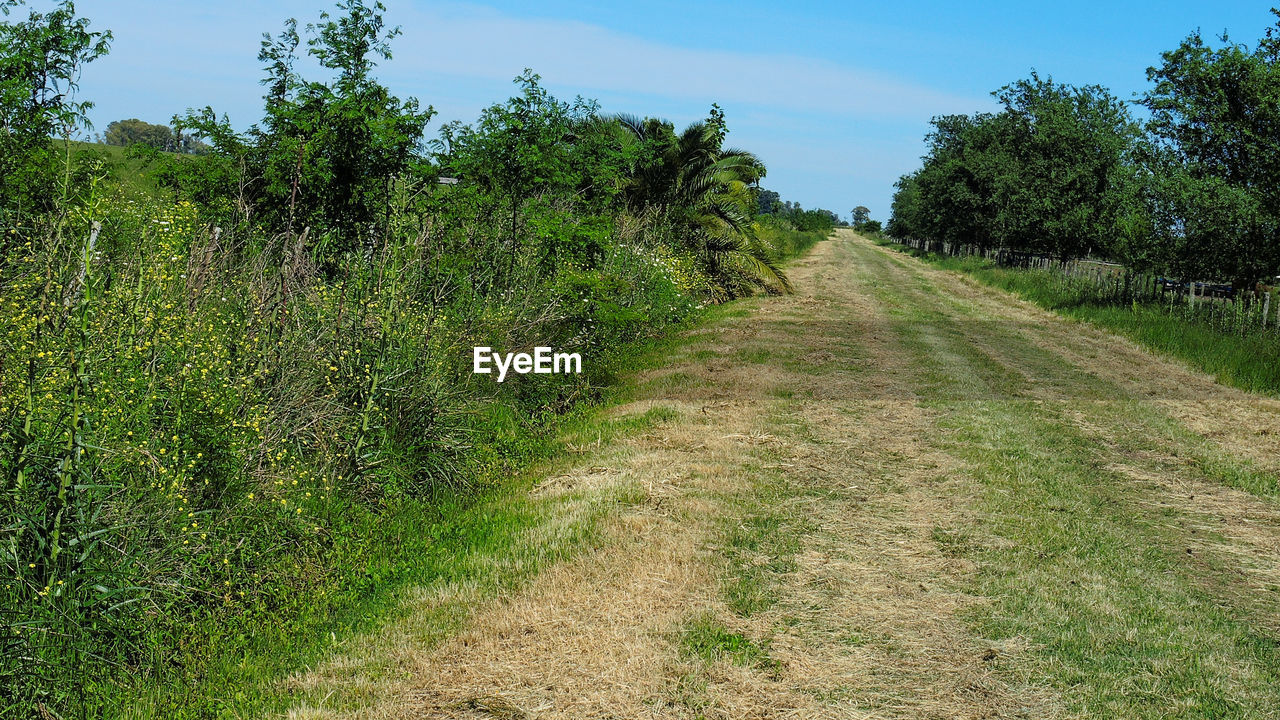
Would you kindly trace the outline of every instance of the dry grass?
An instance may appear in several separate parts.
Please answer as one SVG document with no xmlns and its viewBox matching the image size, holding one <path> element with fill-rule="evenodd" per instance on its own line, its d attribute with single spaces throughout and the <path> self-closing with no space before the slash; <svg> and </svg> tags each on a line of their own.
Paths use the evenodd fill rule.
<svg viewBox="0 0 1280 720">
<path fill-rule="evenodd" d="M 1024 338 L 1063 357 L 1064 362 L 1089 370 L 1102 380 L 1116 384 L 1160 408 L 1194 432 L 1212 439 L 1231 454 L 1248 458 L 1273 472 L 1280 472 L 1280 399 L 1250 393 L 1218 383 L 1211 377 L 1176 359 L 1156 354 L 1123 337 L 1082 322 L 1070 321 L 1003 291 L 984 285 L 968 275 L 932 269 L 920 264 L 920 271 L 948 292 L 972 304 L 974 310 L 989 317 L 1003 319 L 1022 329 Z"/>
<path fill-rule="evenodd" d="M 949 499 L 955 489 L 932 481 L 947 462 L 915 441 L 930 420 L 893 381 L 889 339 L 875 335 L 874 304 L 834 272 L 841 250 L 829 242 L 792 268 L 799 294 L 760 302 L 751 314 L 697 333 L 682 356 L 643 379 L 655 388 L 653 396 L 615 410 L 613 415 L 642 414 L 656 407 L 675 409 L 679 420 L 611 444 L 579 446 L 581 465 L 543 481 L 534 493 L 589 500 L 620 488 L 638 488 L 645 499 L 612 515 L 602 548 L 556 566 L 513 595 L 483 602 L 465 629 L 436 644 L 394 628 L 356 642 L 345 655 L 292 682 L 309 699 L 290 714 L 295 718 L 508 717 L 512 718 L 769 717 L 845 717 L 878 708 L 878 714 L 983 718 L 1010 704 L 1011 694 L 991 673 L 990 648 L 967 636 L 954 612 L 974 600 L 952 589 L 955 574 L 969 569 L 932 548 L 931 529 L 959 510 Z M 787 479 L 786 504 L 806 520 L 794 571 L 781 578 L 775 605 L 746 619 L 733 615 L 718 591 L 716 547 L 720 526 L 748 508 L 765 465 Z M 765 643 L 772 663 L 759 667 L 692 659 L 681 653 L 678 637 L 690 619 L 707 613 L 750 639 Z M 429 617 L 441 603 L 476 602 L 464 587 L 407 599 Z M 745 364 L 734 353 L 779 351 L 780 336 L 793 340 L 785 355 Z M 851 338 L 872 351 L 857 363 L 841 364 Z M 809 373 L 807 363 L 835 363 L 835 372 Z M 999 648 L 1001 658 L 1013 658 L 1016 648 Z M 851 633 L 866 633 L 866 642 L 851 642 Z M 802 405 L 775 399 L 784 392 Z"/>
<path fill-rule="evenodd" d="M 645 397 L 611 412 L 614 419 L 661 411 L 672 419 L 622 437 L 588 437 L 572 447 L 576 465 L 546 478 L 532 493 L 547 505 L 546 521 L 528 541 L 549 544 L 606 508 L 601 543 L 549 568 L 521 587 L 495 596 L 481 588 L 439 587 L 405 599 L 410 614 L 378 633 L 350 641 L 340 657 L 290 682 L 300 697 L 293 718 L 948 718 L 1051 717 L 1070 714 L 1065 700 L 1035 663 L 1042 649 L 1017 636 L 997 642 L 977 637 L 971 619 L 994 600 L 977 596 L 969 530 L 990 524 L 971 467 L 940 439 L 947 418 L 917 395 L 928 384 L 868 276 L 850 270 L 856 252 L 879 252 L 848 236 L 820 246 L 791 268 L 797 295 L 752 302 L 750 313 L 691 333 L 682 351 L 644 378 Z M 1237 573 L 1239 601 L 1275 589 L 1280 558 L 1280 516 L 1273 502 L 1213 482 L 1178 457 L 1164 420 L 1204 436 L 1215 452 L 1280 467 L 1280 403 L 1228 389 L 1106 333 L 1067 321 L 952 274 L 894 257 L 896 279 L 904 289 L 921 277 L 942 290 L 938 310 L 956 321 L 980 316 L 1018 334 L 1066 370 L 1046 376 L 1043 358 L 1003 354 L 976 328 L 972 347 L 1047 415 L 1068 418 L 1082 434 L 1099 438 L 1099 461 L 1106 472 L 1128 479 L 1139 507 L 1174 508 L 1173 522 L 1219 565 L 1202 570 L 1207 579 Z M 1108 441 L 1134 417 L 1133 398 L 1081 400 L 1064 378 L 1073 373 L 1115 385 L 1154 404 L 1127 441 Z M 766 584 L 759 607 L 736 608 L 724 591 L 736 572 Z M 473 608 L 463 627 L 439 627 L 439 608 L 462 605 Z M 691 627 L 732 645 L 688 650 Z M 1010 542 L 978 531 L 982 543 Z"/>
</svg>

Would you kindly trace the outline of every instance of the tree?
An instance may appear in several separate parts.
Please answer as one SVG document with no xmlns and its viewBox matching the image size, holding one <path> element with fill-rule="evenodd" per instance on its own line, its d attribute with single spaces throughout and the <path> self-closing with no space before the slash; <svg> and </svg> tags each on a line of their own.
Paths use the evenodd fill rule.
<svg viewBox="0 0 1280 720">
<path fill-rule="evenodd" d="M 1127 212 L 1129 171 L 1139 130 L 1124 104 L 1100 86 L 1070 86 L 1043 79 L 1033 72 L 1029 79 L 1020 80 L 994 93 L 1005 106 L 1004 115 L 1010 118 L 1008 150 L 1014 162 L 1005 166 L 1006 173 L 999 179 L 1000 233 L 1013 245 L 1055 254 L 1063 258 L 1079 257 L 1114 233 Z"/>
<path fill-rule="evenodd" d="M 766 247 L 757 238 L 753 220 L 760 201 L 753 188 L 766 173 L 763 162 L 747 151 L 721 147 L 726 133 L 723 114 L 713 105 L 709 119 L 691 124 L 677 134 L 672 123 L 652 118 L 641 119 L 624 115 L 613 118 L 623 134 L 631 162 L 623 194 L 631 209 L 657 208 L 669 214 L 682 229 L 685 247 L 693 252 L 709 275 L 722 283 L 722 288 L 732 296 L 737 290 L 723 286 L 727 278 L 744 277 L 775 292 L 786 292 L 791 286 Z"/>
<path fill-rule="evenodd" d="M 512 255 L 519 250 L 521 234 L 521 211 L 536 193 L 561 194 L 601 180 L 593 175 L 605 168 L 597 164 L 590 167 L 575 165 L 575 149 L 591 138 L 593 130 L 589 127 L 597 106 L 580 98 L 574 103 L 559 101 L 540 85 L 540 76 L 527 68 L 514 81 L 521 91 L 504 104 L 495 104 L 484 110 L 475 126 L 456 125 L 445 128 L 437 147 L 448 152 L 439 156 L 447 173 L 461 178 L 495 196 L 503 199 L 506 215 L 509 219 L 507 244 Z"/>
<path fill-rule="evenodd" d="M 997 246 L 1053 254 L 1065 259 L 1083 255 L 1116 235 L 1117 228 L 1140 228 L 1134 168 L 1139 130 L 1124 105 L 1102 87 L 1060 85 L 1033 72 L 1029 78 L 1017 81 L 993 93 L 1005 108 L 1000 114 L 946 115 L 934 118 L 922 169 L 900 180 L 889 227 L 893 235 L 990 247 Z"/>
<path fill-rule="evenodd" d="M 1149 163 L 1152 186 L 1148 197 L 1156 220 L 1152 242 L 1155 261 L 1182 275 L 1228 279 L 1237 287 L 1251 286 L 1256 279 L 1280 272 L 1280 119 L 1280 22 L 1269 29 L 1253 51 L 1222 36 L 1220 48 L 1210 47 L 1198 32 L 1187 37 L 1177 49 L 1163 53 L 1161 66 L 1147 69 L 1154 86 L 1141 99 L 1152 115 L 1147 127 L 1156 142 Z"/>
<path fill-rule="evenodd" d="M 172 151 L 176 149 L 176 137 L 168 125 L 155 125 L 135 118 L 131 119 L 114 121 L 107 126 L 103 139 L 105 144 L 124 147 L 129 147 L 139 143 L 159 150 Z"/>
<path fill-rule="evenodd" d="M 801 231 L 810 231 L 827 232 L 841 223 L 839 216 L 834 212 L 820 208 L 809 210 L 804 210 L 798 202 L 794 203 L 787 201 L 782 204 L 781 209 L 774 212 L 777 217 L 786 221 L 795 229 Z"/>
<path fill-rule="evenodd" d="M 896 191 L 893 196 L 887 230 L 891 236 L 900 239 L 922 239 L 928 236 L 925 234 L 926 222 L 924 216 L 924 199 L 921 195 L 919 177 L 921 170 L 914 173 L 901 176 L 895 183 Z"/>
<path fill-rule="evenodd" d="M 771 190 L 764 189 L 760 189 L 757 196 L 758 214 L 774 214 L 782 209 L 782 204 L 779 193 Z"/>
<path fill-rule="evenodd" d="M 100 137 L 99 142 L 109 145 L 128 147 L 140 145 L 160 151 L 191 154 L 198 154 L 208 151 L 208 146 L 198 138 L 173 131 L 169 126 L 149 123 L 135 118 L 133 119 L 114 121 L 108 125 L 105 133 Z"/>
<path fill-rule="evenodd" d="M 77 17 L 73 1 L 63 0 L 47 12 L 30 11 L 25 21 L 0 23 L 0 212 L 22 208 L 32 210 L 48 209 L 55 198 L 53 165 L 54 155 L 50 138 L 54 136 L 68 137 L 75 131 L 89 126 L 86 114 L 93 104 L 75 98 L 81 73 L 85 65 L 108 53 L 111 32 L 92 32 L 88 19 Z M 0 11 L 7 18 L 14 8 L 23 6 L 22 0 L 3 0 Z"/>
<path fill-rule="evenodd" d="M 899 193 L 895 196 L 890 227 L 895 235 L 942 242 L 973 243 L 986 248 L 1008 239 L 999 237 L 999 191 L 1008 185 L 1002 179 L 1016 179 L 1017 169 L 1007 149 L 1013 138 L 1009 117 L 980 113 L 973 115 L 952 115 L 936 117 L 932 122 L 934 129 L 927 137 L 929 148 L 924 165 L 918 172 L 899 181 Z"/>
<path fill-rule="evenodd" d="M 383 3 L 360 0 L 339 0 L 337 17 L 321 12 L 320 23 L 308 25 L 307 53 L 334 76 L 327 82 L 307 81 L 295 71 L 297 49 L 301 43 L 295 20 L 288 20 L 279 36 L 264 35 L 258 59 L 265 63 L 265 116 L 245 137 L 234 132 L 225 118 L 218 118 L 210 107 L 173 121 L 179 133 L 189 129 L 210 140 L 214 153 L 247 169 L 242 185 L 249 188 L 260 215 L 271 229 L 294 234 L 304 224 L 318 227 L 331 243 L 328 252 L 345 252 L 369 245 L 376 236 L 385 233 L 392 181 L 414 166 L 425 127 L 435 110 L 421 110 L 416 99 L 401 101 L 372 76 L 378 60 L 392 58 L 390 43 L 401 31 L 385 27 Z"/>
<path fill-rule="evenodd" d="M 855 227 L 859 226 L 867 222 L 870 217 L 870 209 L 864 206 L 857 206 L 851 211 L 852 223 Z"/>
</svg>

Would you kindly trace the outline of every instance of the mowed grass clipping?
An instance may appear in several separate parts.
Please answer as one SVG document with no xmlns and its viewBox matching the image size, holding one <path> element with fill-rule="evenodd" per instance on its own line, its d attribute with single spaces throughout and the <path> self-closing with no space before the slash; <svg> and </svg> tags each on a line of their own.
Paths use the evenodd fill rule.
<svg viewBox="0 0 1280 720">
<path fill-rule="evenodd" d="M 1274 478 L 1189 442 L 1162 414 L 1128 391 L 1068 362 L 1010 327 L 947 294 L 918 266 L 863 245 L 862 258 L 878 281 L 875 291 L 892 312 L 894 332 L 912 356 L 919 401 L 941 417 L 936 444 L 961 462 L 978 486 L 977 519 L 961 528 L 939 528 L 934 537 L 945 554 L 974 562 L 978 569 L 970 590 L 989 601 L 964 614 L 972 628 L 1000 648 L 1031 661 L 1013 671 L 1053 687 L 1072 716 L 1142 718 L 1268 718 L 1280 704 L 1280 648 L 1274 623 L 1280 596 L 1242 567 L 1233 528 L 1213 530 L 1225 496 L 1216 487 L 1239 475 L 1255 478 L 1246 489 L 1258 495 L 1230 501 L 1274 519 Z M 1211 510 L 1194 500 L 1198 491 L 1212 494 L 1218 504 Z M 1175 453 L 1182 462 L 1166 464 L 1161 452 Z M 996 652 L 991 662 L 1003 671 L 1004 654 Z M 1170 495 L 1169 487 L 1201 489 Z"/>
<path fill-rule="evenodd" d="M 517 588 L 548 566 L 596 546 L 598 521 L 618 506 L 635 500 L 624 492 L 579 499 L 568 513 L 565 498 L 537 498 L 527 492 L 536 482 L 586 452 L 670 421 L 676 414 L 669 408 L 656 406 L 643 414 L 606 418 L 605 410 L 634 398 L 640 389 L 635 377 L 639 371 L 658 366 L 679 346 L 690 341 L 681 333 L 632 344 L 629 352 L 613 369 L 613 382 L 595 403 L 582 403 L 526 439 L 525 462 L 511 477 L 486 481 L 478 491 L 463 494 L 443 491 L 425 499 L 400 502 L 380 514 L 349 517 L 347 532 L 365 541 L 343 545 L 345 555 L 332 560 L 333 574 L 317 581 L 313 592 L 299 598 L 290 615 L 264 611 L 245 618 L 243 625 L 192 627 L 190 646 L 184 647 L 182 671 L 144 680 L 135 688 L 117 688 L 107 678 L 101 691 L 113 698 L 122 717 L 204 718 L 256 716 L 282 712 L 299 699 L 285 678 L 341 650 L 350 639 L 396 622 L 411 610 L 404 598 L 415 588 L 467 586 L 481 599 Z M 471 604 L 444 604 L 430 617 L 427 642 L 438 641 L 461 629 L 473 611 Z M 706 309 L 688 328 L 692 330 L 743 313 L 742 307 L 729 304 Z M 543 542 L 530 542 L 531 533 L 560 521 L 565 529 Z M 359 702 L 347 697 L 330 697 L 330 704 Z"/>
<path fill-rule="evenodd" d="M 1176 357 L 1213 376 L 1221 383 L 1252 392 L 1280 395 L 1280 333 L 1232 335 L 1170 313 L 1167 307 L 1155 304 L 1107 305 L 1082 298 L 1064 285 L 1060 276 L 1052 271 L 1004 268 L 978 257 L 958 258 L 930 253 L 923 253 L 893 243 L 894 248 L 925 260 L 936 267 L 966 273 L 987 285 L 1013 293 L 1048 310 L 1119 333 L 1154 351 Z"/>
</svg>

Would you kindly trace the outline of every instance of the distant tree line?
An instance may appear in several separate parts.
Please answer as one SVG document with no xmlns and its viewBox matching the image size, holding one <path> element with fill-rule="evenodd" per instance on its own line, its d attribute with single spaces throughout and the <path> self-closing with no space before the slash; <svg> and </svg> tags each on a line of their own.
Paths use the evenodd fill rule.
<svg viewBox="0 0 1280 720">
<path fill-rule="evenodd" d="M 123 147 L 144 146 L 158 151 L 196 154 L 204 152 L 209 148 L 204 142 L 193 136 L 174 131 L 170 126 L 150 123 L 135 118 L 115 121 L 109 124 L 99 140 L 104 144 Z"/>
<path fill-rule="evenodd" d="M 808 231 L 828 231 L 833 228 L 844 224 L 837 213 L 821 208 L 806 210 L 802 208 L 799 202 L 783 201 L 776 191 L 765 189 L 759 189 L 756 196 L 757 210 L 761 215 L 768 215 L 785 221 L 799 230 Z"/>
<path fill-rule="evenodd" d="M 1251 48 L 1223 37 L 1212 45 L 1196 31 L 1146 72 L 1153 85 L 1136 100 L 1151 115 L 1144 123 L 1136 120 L 1126 104 L 1100 85 L 1070 86 L 1034 73 L 993 93 L 1003 107 L 999 112 L 934 117 L 922 168 L 898 180 L 888 230 L 894 236 L 1048 254 L 1063 259 L 1092 255 L 1185 279 L 1220 279 L 1242 287 L 1280 272 L 1280 50 L 1280 24 L 1276 24 Z"/>
</svg>

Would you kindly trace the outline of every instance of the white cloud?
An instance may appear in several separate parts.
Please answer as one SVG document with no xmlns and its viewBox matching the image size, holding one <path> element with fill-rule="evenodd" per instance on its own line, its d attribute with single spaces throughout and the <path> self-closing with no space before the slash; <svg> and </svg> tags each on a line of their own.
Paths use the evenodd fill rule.
<svg viewBox="0 0 1280 720">
<path fill-rule="evenodd" d="M 432 0 L 388 0 L 387 22 L 402 26 L 404 35 L 393 43 L 395 58 L 376 73 L 401 97 L 414 96 L 442 111 L 436 123 L 453 119 L 472 120 L 482 107 L 508 96 L 511 79 L 529 66 L 543 75 L 546 86 L 561 97 L 578 93 L 601 100 L 607 112 L 630 111 L 685 122 L 704 116 L 711 101 L 720 103 L 730 116 L 730 143 L 761 154 L 771 169 L 766 185 L 808 205 L 845 206 L 850 195 L 875 209 L 886 204 L 893 178 L 918 162 L 920 140 L 931 115 L 991 108 L 991 98 L 966 96 L 928 86 L 925 80 L 905 78 L 796 54 L 688 48 L 574 20 L 524 18 L 464 2 L 443 3 Z M 176 111 L 211 104 L 242 129 L 261 115 L 260 64 L 254 59 L 262 31 L 278 32 L 284 19 L 293 15 L 303 24 L 316 20 L 317 9 L 330 3 L 313 0 L 224 0 L 218 3 L 164 5 L 155 0 L 85 2 L 96 27 L 112 27 L 117 33 L 112 54 L 89 67 L 82 88 L 99 104 L 94 116 L 100 131 L 109 120 L 135 116 L 161 123 Z M 309 76 L 313 62 L 302 61 Z"/>
<path fill-rule="evenodd" d="M 387 17 L 404 27 L 404 37 L 396 43 L 396 59 L 386 72 L 399 77 L 415 69 L 466 77 L 508 80 L 529 66 L 555 84 L 575 86 L 592 92 L 633 93 L 709 102 L 749 104 L 797 111 L 881 118 L 927 118 L 940 112 L 969 111 L 986 100 L 958 96 L 877 73 L 843 66 L 830 61 L 779 54 L 691 49 L 662 44 L 577 21 L 516 18 L 477 6 L 409 3 L 403 0 L 393 5 Z"/>
</svg>

